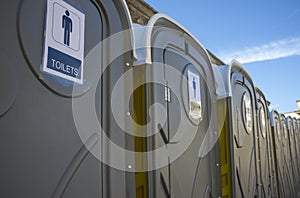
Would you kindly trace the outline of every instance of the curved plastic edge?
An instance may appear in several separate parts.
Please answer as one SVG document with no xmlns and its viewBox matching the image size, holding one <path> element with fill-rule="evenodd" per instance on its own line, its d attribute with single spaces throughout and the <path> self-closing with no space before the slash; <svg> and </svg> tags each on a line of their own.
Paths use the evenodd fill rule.
<svg viewBox="0 0 300 198">
<path fill-rule="evenodd" d="M 255 86 L 255 91 L 259 96 L 263 98 L 263 100 L 267 103 L 266 97 L 265 96 L 263 92 L 260 88 L 256 87 Z"/>
<path fill-rule="evenodd" d="M 265 106 L 264 105 L 266 112 L 267 118 L 269 121 L 270 117 L 268 105 L 268 101 L 265 96 L 265 95 L 261 89 L 257 87 L 255 87 L 256 101 L 258 104 L 259 100 L 262 101 L 263 101 L 263 102 Z"/>
<path fill-rule="evenodd" d="M 280 117 L 279 118 L 281 123 L 284 122 L 287 128 L 287 124 L 286 120 L 287 122 L 287 117 L 282 113 L 280 113 Z"/>
<path fill-rule="evenodd" d="M 246 77 L 251 84 L 253 88 L 254 91 L 255 89 L 255 87 L 253 81 L 251 77 L 246 70 L 242 65 L 241 63 L 234 59 L 230 62 L 230 64 L 229 65 L 219 66 L 215 66 L 214 68 L 214 72 L 215 78 L 217 82 L 217 90 L 219 99 L 227 97 L 232 97 L 231 78 L 231 71 L 234 70 L 241 73 L 242 75 Z"/>
<path fill-rule="evenodd" d="M 125 16 L 128 22 L 129 22 L 128 27 L 128 28 L 132 28 L 132 20 L 129 9 L 125 0 L 121 0 L 121 5 L 123 8 Z M 120 1 L 116 1 L 114 2 L 118 2 Z"/>
<path fill-rule="evenodd" d="M 293 118 L 290 116 L 286 116 L 286 125 L 289 131 L 290 129 L 291 131 L 291 127 L 293 126 Z M 288 122 L 291 121 L 291 124 Z"/>
<path fill-rule="evenodd" d="M 130 48 L 134 50 L 132 50 L 132 55 L 135 59 L 136 58 L 136 54 L 134 46 L 134 36 L 132 19 L 130 13 L 129 9 L 125 0 L 113 0 L 113 3 L 118 10 L 120 19 L 122 22 L 123 27 L 122 29 L 127 32 L 124 33 L 125 38 L 129 33 L 129 40 Z M 126 42 L 128 42 L 127 39 Z"/>
<path fill-rule="evenodd" d="M 240 62 L 235 59 L 233 59 L 230 63 L 231 70 L 235 70 L 239 72 L 244 75 L 247 79 L 252 85 L 255 90 L 254 85 L 253 81 L 251 77 L 247 71 L 242 65 Z"/>
<path fill-rule="evenodd" d="M 183 37 L 186 33 L 186 35 L 191 38 L 194 43 L 195 43 L 197 48 L 203 51 L 205 55 L 205 57 L 204 57 L 211 66 L 212 64 L 207 51 L 199 41 L 191 33 L 175 20 L 172 18 L 164 14 L 159 13 L 154 15 L 153 15 L 148 22 L 146 26 L 141 26 L 144 28 L 137 28 L 140 30 L 134 30 L 135 38 L 135 43 L 136 47 L 143 49 L 144 49 L 142 53 L 140 51 L 138 58 L 139 58 L 138 62 L 140 63 L 143 62 L 147 64 L 151 64 L 152 63 L 151 54 L 151 40 L 154 27 L 161 25 L 164 27 L 167 27 L 175 29 L 181 32 Z"/>
<path fill-rule="evenodd" d="M 277 110 L 274 110 L 274 109 L 270 112 L 270 116 L 271 126 L 274 127 L 275 127 L 275 120 L 274 119 L 276 115 L 277 115 L 280 120 L 280 115 Z"/>
<path fill-rule="evenodd" d="M 298 129 L 299 131 L 298 124 L 298 119 L 295 117 L 293 117 L 293 125 L 294 129 Z"/>
</svg>

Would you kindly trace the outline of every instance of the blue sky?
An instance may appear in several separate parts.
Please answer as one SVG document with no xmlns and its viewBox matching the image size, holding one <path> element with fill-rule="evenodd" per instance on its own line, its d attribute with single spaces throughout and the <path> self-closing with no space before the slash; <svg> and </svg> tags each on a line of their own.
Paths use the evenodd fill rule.
<svg viewBox="0 0 300 198">
<path fill-rule="evenodd" d="M 300 0 L 249 0 L 245 1 L 203 0 L 146 0 L 146 2 L 160 12 L 168 15 L 176 20 L 192 33 L 205 47 L 226 63 L 234 58 L 243 63 L 243 65 L 250 74 L 256 86 L 260 88 L 271 102 L 271 107 L 283 112 L 293 111 L 297 109 L 296 100 L 300 99 L 300 82 L 299 78 L 300 72 Z"/>
</svg>

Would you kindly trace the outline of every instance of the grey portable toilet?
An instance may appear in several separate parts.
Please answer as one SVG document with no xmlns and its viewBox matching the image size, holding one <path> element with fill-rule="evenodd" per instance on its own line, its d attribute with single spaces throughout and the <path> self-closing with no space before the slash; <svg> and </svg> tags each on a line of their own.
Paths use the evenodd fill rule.
<svg viewBox="0 0 300 198">
<path fill-rule="evenodd" d="M 299 174 L 300 175 L 300 134 L 299 134 L 300 132 L 298 126 L 298 119 L 294 117 L 293 120 L 293 124 L 294 132 L 295 142 L 296 156 L 297 160 L 296 161 L 297 165 L 297 169 Z M 298 184 L 300 184 L 300 176 L 298 178 Z"/>
<path fill-rule="evenodd" d="M 268 149 L 269 161 L 269 165 L 270 171 L 269 169 L 270 177 L 271 182 L 270 180 L 271 187 L 270 185 L 272 196 L 275 197 L 279 197 L 279 183 L 277 179 L 277 171 L 276 158 L 276 154 L 274 149 L 275 141 L 274 143 L 275 138 L 273 132 L 272 133 L 271 119 L 271 115 L 269 110 L 268 108 L 267 117 L 267 127 L 269 128 L 268 139 Z"/>
<path fill-rule="evenodd" d="M 271 120 L 271 115 L 269 110 L 267 106 L 268 111 L 267 112 L 267 125 L 269 133 L 268 134 L 268 140 L 267 138 L 268 144 L 268 154 L 269 158 L 268 160 L 269 166 L 270 180 L 270 184 L 269 189 L 271 189 L 272 198 L 273 197 L 279 197 L 278 188 L 279 190 L 279 184 L 277 179 L 277 175 L 276 154 L 274 148 L 274 143 L 275 145 L 274 139 L 275 139 L 274 135 L 272 131 Z"/>
<path fill-rule="evenodd" d="M 298 191 L 299 185 L 299 179 L 298 162 L 297 164 L 298 159 L 296 147 L 295 133 L 295 129 L 293 123 L 293 118 L 289 116 L 286 117 L 286 122 L 288 131 L 289 143 L 290 155 L 292 167 L 291 173 L 292 171 L 293 184 L 295 188 L 295 191 Z"/>
<path fill-rule="evenodd" d="M 238 61 L 233 60 L 230 65 L 219 67 L 216 71 L 218 82 L 219 85 L 223 83 L 225 92 L 227 95 L 227 104 L 225 104 L 228 108 L 228 115 L 224 122 L 224 126 L 229 129 L 221 131 L 226 132 L 230 142 L 230 146 L 231 174 L 232 197 L 253 197 L 258 196 L 261 194 L 257 188 L 259 181 L 258 157 L 258 153 L 256 149 L 257 145 L 256 116 L 255 117 L 256 105 L 255 89 L 252 80 L 250 76 Z"/>
<path fill-rule="evenodd" d="M 259 146 L 259 163 L 261 180 L 261 184 L 262 192 L 264 197 L 278 197 L 277 186 L 277 182 L 275 172 L 276 172 L 273 149 L 272 136 L 270 125 L 270 118 L 269 111 L 266 98 L 263 93 L 260 89 L 256 87 L 255 89 L 256 93 L 257 103 L 257 131 Z"/>
<path fill-rule="evenodd" d="M 283 151 L 283 158 L 285 165 L 285 173 L 286 181 L 285 179 L 286 193 L 285 197 L 291 197 L 295 196 L 294 180 L 293 177 L 294 177 L 292 165 L 292 159 L 290 151 L 289 137 L 287 125 L 286 120 L 286 116 L 285 118 L 284 114 L 280 114 L 281 134 L 282 135 L 281 144 Z"/>
<path fill-rule="evenodd" d="M 298 129 L 299 137 L 300 135 L 300 119 L 298 119 L 297 122 Z M 299 141 L 298 144 L 300 148 L 300 137 L 299 138 Z M 299 151 L 299 155 L 300 157 L 300 153 Z"/>
<path fill-rule="evenodd" d="M 286 197 L 287 193 L 288 190 L 289 192 L 289 187 L 285 185 L 288 183 L 288 177 L 286 165 L 284 157 L 283 149 L 282 144 L 283 139 L 281 131 L 281 128 L 280 115 L 276 110 L 272 110 L 270 114 L 271 125 L 274 145 L 273 143 L 273 149 L 275 154 L 276 170 L 276 174 L 278 186 L 278 191 L 279 197 Z"/>
<path fill-rule="evenodd" d="M 138 59 L 135 64 L 139 74 L 144 80 L 143 86 L 147 94 L 145 99 L 147 119 L 147 167 L 149 171 L 147 176 L 148 197 L 221 197 L 221 191 L 218 158 L 218 134 L 215 83 L 211 62 L 205 49 L 190 33 L 174 20 L 162 14 L 153 15 L 146 27 L 138 28 L 135 32 L 135 37 Z"/>
<path fill-rule="evenodd" d="M 297 142 L 298 140 L 297 144 L 299 147 L 298 151 L 299 163 L 300 166 L 300 144 L 299 146 L 300 142 L 300 119 L 298 118 L 296 119 L 294 119 L 294 124 L 296 128 L 296 132 Z"/>
<path fill-rule="evenodd" d="M 127 34 L 119 36 L 117 50 L 128 51 L 109 63 L 103 57 L 117 49 L 110 42 L 100 43 L 115 33 L 131 28 L 131 22 L 125 1 L 113 0 L 86 1 L 80 0 L 42 0 L 26 1 L 10 0 L 1 6 L 1 27 L 0 38 L 1 42 L 0 61 L 2 70 L 0 74 L 0 129 L 1 133 L 0 148 L 1 163 L 0 168 L 0 197 L 111 197 L 134 196 L 134 178 L 131 174 L 111 168 L 103 163 L 88 150 L 93 150 L 100 155 L 108 156 L 110 151 L 102 146 L 102 136 L 100 128 L 87 125 L 79 129 L 74 116 L 83 112 L 74 112 L 74 102 L 90 98 L 94 103 L 89 103 L 95 108 L 87 109 L 90 105 L 75 107 L 87 112 L 83 121 L 91 121 L 90 116 L 98 121 L 111 140 L 125 145 L 126 141 L 123 135 L 115 135 L 121 131 L 112 122 L 112 113 L 103 107 L 110 107 L 111 90 L 117 78 L 125 72 L 127 63 L 132 64 L 132 58 L 131 35 Z M 79 130 L 87 131 L 91 135 L 82 139 Z M 52 39 L 52 43 L 48 42 L 45 38 Z M 52 44 L 57 47 L 50 50 Z M 47 49 L 49 56 L 44 56 Z M 47 65 L 43 62 L 48 60 Z"/>
</svg>

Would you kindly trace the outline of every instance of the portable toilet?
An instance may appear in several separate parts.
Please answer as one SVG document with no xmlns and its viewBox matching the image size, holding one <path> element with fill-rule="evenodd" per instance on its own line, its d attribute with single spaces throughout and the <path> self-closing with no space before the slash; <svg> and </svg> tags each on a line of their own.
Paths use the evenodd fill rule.
<svg viewBox="0 0 300 198">
<path fill-rule="evenodd" d="M 295 126 L 296 124 L 298 131 L 297 129 L 298 133 L 298 136 L 296 137 L 299 137 L 299 142 L 300 140 L 300 119 L 297 119 L 297 125 L 295 122 Z M 299 153 L 300 153 L 300 152 L 299 151 Z M 299 156 L 300 156 L 300 155 L 299 154 Z"/>
<path fill-rule="evenodd" d="M 300 119 L 294 119 L 294 123 L 296 128 L 297 133 L 296 131 L 297 142 L 298 141 L 297 145 L 299 145 L 299 146 L 299 150 L 300 149 L 300 145 L 299 144 L 300 142 Z M 299 161 L 300 163 L 300 150 L 299 151 L 298 149 L 298 151 Z"/>
<path fill-rule="evenodd" d="M 293 124 L 294 132 L 295 142 L 296 156 L 297 170 L 300 175 L 300 135 L 299 133 L 300 133 L 297 122 L 298 122 L 298 119 L 294 117 L 293 120 Z M 300 182 L 300 176 L 298 178 L 298 185 Z"/>
<path fill-rule="evenodd" d="M 300 142 L 300 119 L 295 119 L 294 117 L 294 123 L 296 130 L 296 142 L 298 155 L 299 173 L 300 171 L 300 144 L 299 146 Z"/>
<path fill-rule="evenodd" d="M 212 66 L 207 52 L 203 46 L 185 29 L 177 22 L 162 13 L 153 16 L 145 27 L 135 28 L 135 45 L 138 59 L 135 64 L 136 75 L 140 78 L 134 82 L 140 82 L 139 90 L 142 95 L 140 104 L 145 104 L 145 111 L 144 118 L 145 128 L 139 130 L 146 132 L 147 157 L 147 168 L 144 172 L 144 178 L 147 178 L 145 190 L 146 188 L 150 197 L 221 197 L 221 192 L 218 149 L 218 134 L 216 96 L 215 83 Z M 141 183 L 136 186 L 145 186 Z"/>
<path fill-rule="evenodd" d="M 116 45 L 108 38 L 121 31 L 131 28 L 131 21 L 125 1 L 113 0 L 86 1 L 78 0 L 68 0 L 24 1 L 12 0 L 7 2 L 1 8 L 1 42 L 0 59 L 2 71 L 0 73 L 0 111 L 1 149 L 0 182 L 1 186 L 0 197 L 121 197 L 125 195 L 134 196 L 134 176 L 122 170 L 111 168 L 109 160 L 103 163 L 101 157 L 113 157 L 103 143 L 101 127 L 110 140 L 123 145 L 127 144 L 124 135 L 118 135 L 120 131 L 112 121 L 112 113 L 104 107 L 110 107 L 111 92 L 116 79 L 126 71 L 128 65 L 132 65 L 132 51 L 131 34 L 119 34 Z M 107 59 L 107 54 L 112 55 L 114 51 L 127 51 L 114 60 Z M 124 159 L 119 159 L 121 164 L 125 164 Z M 76 121 L 77 116 L 84 118 Z M 81 126 L 80 121 L 86 123 Z"/>
<path fill-rule="evenodd" d="M 276 169 L 276 174 L 278 186 L 278 191 L 279 197 L 285 197 L 289 189 L 286 185 L 288 182 L 286 163 L 285 162 L 283 149 L 282 144 L 283 135 L 281 132 L 281 128 L 280 115 L 276 110 L 272 110 L 270 114 L 271 122 L 272 133 L 274 138 L 274 142 L 273 147 L 275 153 Z"/>
<path fill-rule="evenodd" d="M 274 197 L 278 196 L 277 187 L 276 174 L 275 176 L 276 169 L 275 165 L 273 148 L 271 128 L 270 125 L 270 118 L 269 111 L 266 98 L 262 91 L 256 87 L 255 89 L 256 93 L 257 103 L 257 131 L 259 146 L 258 145 L 259 151 L 259 164 L 261 180 L 261 189 L 264 197 Z"/>
<path fill-rule="evenodd" d="M 296 142 L 295 137 L 296 139 L 295 133 L 295 129 L 293 123 L 293 118 L 289 116 L 287 117 L 286 118 L 286 122 L 288 131 L 289 143 L 290 155 L 291 159 L 292 171 L 291 169 L 292 174 L 293 184 L 295 188 L 295 191 L 298 191 L 299 183 L 299 177 L 298 166 L 298 162 L 297 164 L 298 159 L 296 147 Z"/>
<path fill-rule="evenodd" d="M 255 89 L 252 80 L 250 76 L 238 61 L 234 60 L 229 65 L 218 67 L 215 73 L 218 77 L 216 77 L 219 86 L 216 90 L 226 90 L 220 92 L 225 93 L 226 98 L 226 102 L 222 102 L 218 101 L 219 104 L 223 103 L 225 106 L 223 109 L 227 108 L 228 114 L 225 119 L 220 137 L 220 159 L 225 158 L 227 163 L 221 162 L 221 167 L 224 166 L 221 170 L 221 174 L 230 178 L 229 182 L 231 185 L 231 197 L 252 197 L 259 196 L 259 191 L 257 187 L 260 181 L 258 165 L 258 153 L 256 149 L 257 145 L 256 116 L 255 118 L 256 102 Z M 229 170 L 224 168 L 230 166 Z"/>
<path fill-rule="evenodd" d="M 281 113 L 280 118 L 281 130 L 282 140 L 282 144 L 281 144 L 283 151 L 283 157 L 285 165 L 285 173 L 286 181 L 285 179 L 286 193 L 286 197 L 290 197 L 295 196 L 294 189 L 295 191 L 294 185 L 294 181 L 293 177 L 294 177 L 292 165 L 292 159 L 290 151 L 289 135 L 286 120 L 286 118 L 283 113 L 282 115 Z"/>
</svg>

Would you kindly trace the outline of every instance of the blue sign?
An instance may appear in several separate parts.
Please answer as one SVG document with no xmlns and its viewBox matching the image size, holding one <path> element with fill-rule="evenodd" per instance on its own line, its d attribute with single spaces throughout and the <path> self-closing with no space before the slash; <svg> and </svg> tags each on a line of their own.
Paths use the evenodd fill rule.
<svg viewBox="0 0 300 198">
<path fill-rule="evenodd" d="M 57 50 L 53 48 L 49 47 L 48 48 L 48 55 L 47 68 L 54 70 L 69 76 L 72 77 L 74 77 L 78 79 L 81 79 L 81 61 L 64 53 Z"/>
</svg>

